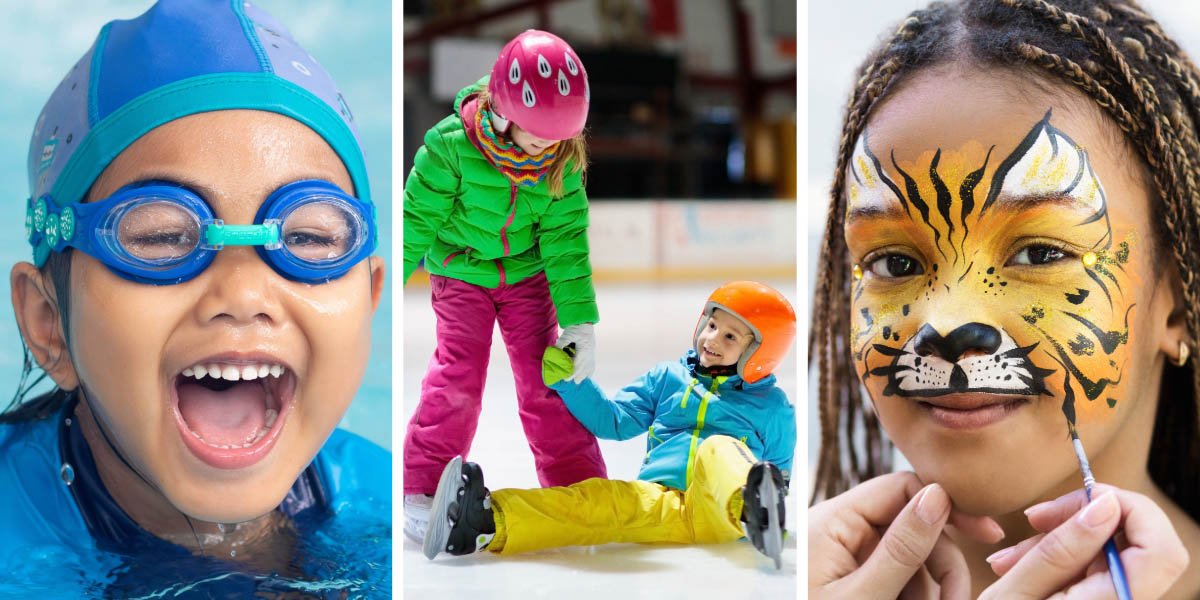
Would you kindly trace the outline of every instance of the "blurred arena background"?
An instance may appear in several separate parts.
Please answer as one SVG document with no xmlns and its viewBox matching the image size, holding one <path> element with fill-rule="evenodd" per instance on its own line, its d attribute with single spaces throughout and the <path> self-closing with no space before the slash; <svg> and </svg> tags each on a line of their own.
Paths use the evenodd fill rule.
<svg viewBox="0 0 1200 600">
<path fill-rule="evenodd" d="M 797 3 L 793 0 L 481 0 L 466 1 L 411 0 L 404 3 L 403 126 L 403 180 L 427 129 L 450 113 L 456 92 L 488 72 L 505 41 L 528 28 L 549 30 L 573 45 L 588 71 L 592 98 L 588 121 L 590 226 L 589 239 L 600 318 L 597 328 L 597 382 L 612 394 L 660 361 L 677 359 L 689 346 L 698 315 L 709 292 L 731 279 L 757 279 L 777 287 L 796 305 L 796 43 Z M 608 574 L 621 572 L 621 595 L 661 597 L 664 587 L 680 589 L 715 570 L 723 576 L 704 578 L 706 590 L 727 598 L 792 597 L 796 592 L 795 500 L 801 493 L 789 497 L 790 529 L 781 574 L 747 543 L 665 550 L 627 545 L 553 550 L 511 560 L 485 556 L 427 562 L 414 542 L 403 540 L 405 593 L 484 592 L 495 598 L 571 595 L 576 598 L 607 597 L 614 592 Z M 496 332 L 482 415 L 470 458 L 483 466 L 489 487 L 537 487 L 533 461 L 520 426 L 508 357 Z M 403 427 L 415 409 L 425 369 L 436 343 L 426 275 L 418 270 L 403 292 Z M 601 443 L 611 478 L 636 478 L 646 443 L 641 439 Z M 784 390 L 798 403 L 795 349 L 777 374 Z M 470 578 L 457 576 L 455 566 L 472 565 Z"/>
</svg>

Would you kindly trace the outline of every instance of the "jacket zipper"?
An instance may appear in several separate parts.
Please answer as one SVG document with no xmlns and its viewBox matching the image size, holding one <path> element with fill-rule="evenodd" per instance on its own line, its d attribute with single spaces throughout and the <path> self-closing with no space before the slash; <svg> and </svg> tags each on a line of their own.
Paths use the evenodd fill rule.
<svg viewBox="0 0 1200 600">
<path fill-rule="evenodd" d="M 712 384 L 702 397 L 697 414 L 697 425 L 692 434 L 692 438 L 689 450 L 685 474 L 685 488 L 690 484 L 695 460 L 695 456 L 699 443 L 700 435 L 704 426 L 704 421 L 709 400 L 713 395 L 721 383 L 725 381 L 726 377 L 714 377 Z"/>
<path fill-rule="evenodd" d="M 513 222 L 515 217 L 516 205 L 518 190 L 516 184 L 512 183 L 510 186 L 510 212 L 505 223 L 500 232 L 503 247 L 504 251 L 503 256 L 507 257 L 510 253 L 510 249 L 507 237 L 507 230 Z"/>
<path fill-rule="evenodd" d="M 518 189 L 516 183 L 510 183 L 510 211 L 505 223 L 500 232 L 504 252 L 502 256 L 507 257 L 510 253 L 510 248 L 507 236 L 507 230 L 514 221 L 516 209 Z M 499 275 L 499 285 L 505 285 L 506 275 L 501 259 L 496 259 L 495 263 L 497 267 Z"/>
</svg>

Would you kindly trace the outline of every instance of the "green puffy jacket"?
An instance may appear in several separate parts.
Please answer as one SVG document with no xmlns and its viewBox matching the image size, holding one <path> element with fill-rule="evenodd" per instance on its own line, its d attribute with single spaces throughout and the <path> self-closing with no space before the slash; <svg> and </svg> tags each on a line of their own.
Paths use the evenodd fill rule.
<svg viewBox="0 0 1200 600">
<path fill-rule="evenodd" d="M 464 123 L 474 127 L 475 95 L 487 86 L 487 76 L 458 93 L 454 106 L 455 113 L 445 118 L 426 133 L 423 147 L 418 150 L 404 189 L 404 279 L 405 283 L 423 257 L 426 271 L 488 288 L 514 283 L 545 271 L 560 327 L 599 321 L 592 282 L 587 236 L 588 206 L 580 172 L 565 171 L 562 198 L 551 199 L 545 179 L 535 186 L 516 186 L 494 167 L 468 137 Z"/>
</svg>

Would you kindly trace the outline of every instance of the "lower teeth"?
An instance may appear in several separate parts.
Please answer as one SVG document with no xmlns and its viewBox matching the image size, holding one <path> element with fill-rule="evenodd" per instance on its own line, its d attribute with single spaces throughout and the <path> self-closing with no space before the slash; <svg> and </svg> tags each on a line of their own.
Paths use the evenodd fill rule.
<svg viewBox="0 0 1200 600">
<path fill-rule="evenodd" d="M 196 431 L 189 429 L 190 433 L 199 440 L 210 447 L 221 449 L 249 448 L 264 438 L 274 424 L 278 417 L 278 411 L 274 409 L 267 409 L 265 412 L 265 421 L 263 426 L 250 438 L 244 444 L 215 444 L 203 439 Z"/>
</svg>

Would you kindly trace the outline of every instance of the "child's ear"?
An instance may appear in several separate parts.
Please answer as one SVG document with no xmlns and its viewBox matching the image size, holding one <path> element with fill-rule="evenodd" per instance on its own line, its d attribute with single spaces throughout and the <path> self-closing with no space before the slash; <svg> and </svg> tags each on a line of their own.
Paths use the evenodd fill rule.
<svg viewBox="0 0 1200 600">
<path fill-rule="evenodd" d="M 1181 356 L 1181 344 L 1188 346 L 1185 352 L 1194 353 L 1196 342 L 1190 339 L 1187 322 L 1187 310 L 1182 291 L 1182 283 L 1176 267 L 1172 265 L 1162 277 L 1159 283 L 1159 294 L 1169 293 L 1170 301 L 1170 309 L 1167 315 L 1167 320 L 1163 334 L 1160 338 L 1160 349 L 1171 363 L 1178 363 Z M 1186 353 L 1183 358 L 1187 358 Z"/>
<path fill-rule="evenodd" d="M 38 364 L 62 390 L 72 390 L 78 387 L 78 379 L 69 355 L 63 328 L 53 288 L 38 269 L 28 262 L 19 262 L 13 266 L 10 275 L 11 296 L 14 312 L 22 338 Z"/>
<path fill-rule="evenodd" d="M 384 285 L 386 271 L 386 267 L 384 259 L 378 256 L 370 256 L 367 261 L 370 273 L 372 313 L 376 310 L 380 301 Z"/>
</svg>

